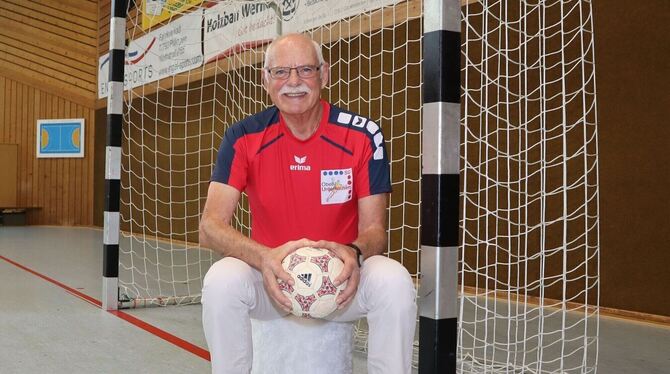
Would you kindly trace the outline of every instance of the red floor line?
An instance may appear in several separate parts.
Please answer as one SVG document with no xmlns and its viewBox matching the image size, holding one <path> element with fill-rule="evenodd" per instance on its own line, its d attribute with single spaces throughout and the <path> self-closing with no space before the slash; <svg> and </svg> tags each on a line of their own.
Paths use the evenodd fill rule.
<svg viewBox="0 0 670 374">
<path fill-rule="evenodd" d="M 152 325 L 145 322 L 133 316 L 122 311 L 110 311 L 108 312 L 170 343 L 206 360 L 210 361 L 210 355 L 208 351 Z M 72 295 L 85 301 L 99 308 L 102 308 L 102 302 L 60 282 L 25 266 L 1 255 L 0 259 L 57 286 L 62 288 Z"/>
<path fill-rule="evenodd" d="M 210 355 L 208 351 L 178 337 L 158 328 L 122 311 L 109 311 L 109 313 L 113 314 L 122 319 L 142 329 L 167 341 L 206 360 L 210 362 Z"/>
<path fill-rule="evenodd" d="M 101 307 L 101 302 L 89 296 L 54 279 L 42 274 L 35 271 L 23 265 L 5 257 L 0 254 L 0 258 L 13 265 L 40 278 L 41 278 L 66 290 L 67 292 L 72 294 L 77 297 L 98 307 Z"/>
</svg>

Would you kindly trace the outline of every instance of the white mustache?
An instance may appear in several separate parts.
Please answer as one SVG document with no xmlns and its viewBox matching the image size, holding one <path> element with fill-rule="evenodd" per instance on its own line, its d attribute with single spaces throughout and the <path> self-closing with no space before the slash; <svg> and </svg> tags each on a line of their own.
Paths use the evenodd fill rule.
<svg viewBox="0 0 670 374">
<path fill-rule="evenodd" d="M 300 94 L 304 93 L 307 94 L 311 93 L 311 90 L 306 84 L 302 83 L 300 85 L 292 87 L 286 85 L 281 88 L 279 92 L 280 95 L 287 94 Z"/>
</svg>

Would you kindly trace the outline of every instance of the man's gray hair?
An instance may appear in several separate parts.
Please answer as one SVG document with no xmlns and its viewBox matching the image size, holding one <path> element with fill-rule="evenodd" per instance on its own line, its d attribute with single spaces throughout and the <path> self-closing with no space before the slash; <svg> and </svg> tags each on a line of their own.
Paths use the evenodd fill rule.
<svg viewBox="0 0 670 374">
<path fill-rule="evenodd" d="M 274 56 L 273 54 L 276 43 L 290 36 L 300 35 L 310 40 L 311 41 L 318 59 L 318 62 L 320 65 L 325 63 L 322 52 L 320 44 L 307 36 L 303 34 L 294 33 L 282 35 L 276 38 L 272 41 L 268 47 L 265 52 L 264 63 L 264 68 L 266 69 L 270 67 L 270 62 Z"/>
</svg>

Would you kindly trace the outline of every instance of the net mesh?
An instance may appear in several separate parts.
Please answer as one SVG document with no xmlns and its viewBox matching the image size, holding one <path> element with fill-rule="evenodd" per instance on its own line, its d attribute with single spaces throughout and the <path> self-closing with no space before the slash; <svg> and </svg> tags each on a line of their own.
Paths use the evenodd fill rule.
<svg viewBox="0 0 670 374">
<path fill-rule="evenodd" d="M 234 53 L 224 50 L 212 56 L 200 67 L 136 87 L 128 92 L 124 114 L 121 211 L 122 225 L 119 281 L 125 306 L 147 306 L 198 302 L 204 274 L 218 256 L 198 246 L 198 219 L 204 205 L 209 180 L 223 134 L 229 125 L 272 105 L 261 84 L 263 50 L 236 46 Z M 325 25 L 302 29 L 323 45 L 324 58 L 331 63 L 330 81 L 322 96 L 334 104 L 375 120 L 383 130 L 391 163 L 392 195 L 389 205 L 389 256 L 401 261 L 415 277 L 418 273 L 421 93 L 421 3 L 417 1 L 382 7 L 390 1 L 350 2 L 339 3 L 344 8 L 356 3 L 369 3 L 369 9 Z M 233 226 L 249 235 L 251 218 L 245 194 L 234 217 Z M 216 4 L 218 14 L 232 14 L 250 1 L 227 1 L 223 2 L 204 2 L 201 7 L 209 13 Z M 128 19 L 129 40 L 144 37 L 138 10 L 131 7 Z M 356 329 L 356 350 L 366 351 L 366 326 L 361 322 Z M 316 13 L 328 12 L 326 5 L 315 4 Z M 260 40 L 271 39 L 275 30 L 271 28 Z M 190 8 L 189 14 L 203 10 Z"/>
<path fill-rule="evenodd" d="M 594 372 L 597 350 L 598 244 L 597 156 L 592 21 L 589 1 L 475 1 L 463 6 L 462 76 L 462 251 L 460 260 L 459 325 L 459 372 Z M 251 43 L 206 55 L 199 66 L 143 84 L 132 84 L 133 78 L 147 78 L 150 72 L 139 63 L 125 70 L 132 87 L 125 96 L 122 160 L 121 226 L 119 280 L 125 307 L 198 303 L 204 274 L 219 256 L 198 246 L 198 226 L 219 144 L 227 126 L 272 105 L 260 82 L 264 47 Z M 331 77 L 322 97 L 334 104 L 373 119 L 380 125 L 387 141 L 393 191 L 389 204 L 389 256 L 403 263 L 418 284 L 421 163 L 421 75 L 422 1 L 346 1 L 336 2 L 344 9 L 363 3 L 356 14 L 322 24 L 311 19 L 302 29 L 323 45 L 324 58 L 331 63 Z M 202 25 L 181 24 L 180 33 L 208 28 L 208 14 L 215 6 L 220 14 L 233 14 L 246 4 L 267 4 L 247 1 L 206 1 L 184 12 L 204 18 Z M 127 39 L 138 40 L 183 18 L 179 13 L 144 32 L 139 10 L 129 8 Z M 249 235 L 251 215 L 243 194 L 232 225 Z M 325 1 L 280 1 L 283 10 L 293 5 L 314 7 L 314 14 L 333 12 Z M 355 349 L 365 352 L 367 342 L 364 322 L 357 327 Z M 271 27 L 257 39 L 271 40 L 277 28 Z M 131 42 L 127 55 L 142 49 Z M 289 21 L 283 21 L 284 31 L 295 31 Z M 160 55 L 160 48 L 145 53 Z"/>
<path fill-rule="evenodd" d="M 462 372 L 531 372 L 536 373 L 595 372 L 597 360 L 599 239 L 598 230 L 598 183 L 595 78 L 591 4 L 588 0 L 557 1 L 491 1 L 471 4 L 463 8 L 462 89 L 463 122 L 462 157 L 462 201 L 463 207 L 461 260 L 460 264 L 459 367 Z"/>
</svg>

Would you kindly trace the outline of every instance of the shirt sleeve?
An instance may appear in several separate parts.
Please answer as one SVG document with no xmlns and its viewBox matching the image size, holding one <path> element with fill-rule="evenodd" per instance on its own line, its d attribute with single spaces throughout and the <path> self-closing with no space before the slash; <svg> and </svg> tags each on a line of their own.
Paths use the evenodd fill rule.
<svg viewBox="0 0 670 374">
<path fill-rule="evenodd" d="M 246 154 L 246 144 L 243 134 L 242 127 L 238 125 L 234 125 L 227 129 L 222 140 L 218 153 L 216 163 L 212 174 L 211 181 L 223 183 L 231 186 L 242 192 L 246 188 L 248 165 Z"/>
<path fill-rule="evenodd" d="M 358 198 L 381 193 L 387 193 L 392 191 L 390 180 L 390 165 L 385 145 L 385 141 L 381 130 L 370 137 L 366 136 L 366 144 L 363 148 L 356 182 L 358 186 L 363 186 L 357 192 Z"/>
</svg>

